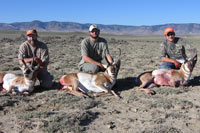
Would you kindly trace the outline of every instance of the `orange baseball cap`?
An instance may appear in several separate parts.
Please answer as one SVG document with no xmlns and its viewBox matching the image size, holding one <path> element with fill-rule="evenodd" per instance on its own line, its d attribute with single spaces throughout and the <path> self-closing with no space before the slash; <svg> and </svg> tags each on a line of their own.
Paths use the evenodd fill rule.
<svg viewBox="0 0 200 133">
<path fill-rule="evenodd" d="M 165 35 L 166 35 L 170 32 L 174 32 L 175 33 L 174 29 L 170 27 L 166 28 L 164 31 Z"/>
<path fill-rule="evenodd" d="M 35 34 L 37 35 L 37 33 L 36 29 L 32 28 L 26 31 L 26 35 L 30 35 Z"/>
</svg>

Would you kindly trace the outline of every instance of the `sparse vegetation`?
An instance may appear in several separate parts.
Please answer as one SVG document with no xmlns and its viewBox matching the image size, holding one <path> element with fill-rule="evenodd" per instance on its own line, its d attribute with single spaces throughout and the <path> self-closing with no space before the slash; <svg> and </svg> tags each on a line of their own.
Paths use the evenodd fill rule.
<svg viewBox="0 0 200 133">
<path fill-rule="evenodd" d="M 100 34 L 108 40 L 109 47 L 111 55 L 115 56 L 118 52 L 117 48 L 121 48 L 121 67 L 116 85 L 114 89 L 124 99 L 118 100 L 113 96 L 109 95 L 100 97 L 88 98 L 82 98 L 73 96 L 68 94 L 64 91 L 60 90 L 59 80 L 62 75 L 73 72 L 78 72 L 78 64 L 80 60 L 80 41 L 89 34 L 85 33 L 77 32 L 64 33 L 66 32 L 39 32 L 39 40 L 46 42 L 49 48 L 50 58 L 49 71 L 54 75 L 54 87 L 50 90 L 45 90 L 37 85 L 33 94 L 29 96 L 7 94 L 0 90 L 0 131 L 12 133 L 17 132 L 25 133 L 40 132 L 58 133 L 71 132 L 96 132 L 100 133 L 115 132 L 174 132 L 200 132 L 200 99 L 199 95 L 200 91 L 200 81 L 199 60 L 194 70 L 190 85 L 186 88 L 180 87 L 176 88 L 163 86 L 159 88 L 153 88 L 157 93 L 153 96 L 148 95 L 142 91 L 136 90 L 138 86 L 137 80 L 137 76 L 145 71 L 149 71 L 158 68 L 160 63 L 159 50 L 159 46 L 164 36 L 140 36 L 122 35 Z M 21 72 L 18 66 L 17 54 L 19 46 L 25 39 L 24 32 L 18 31 L 0 31 L 0 71 L 8 71 L 20 74 Z M 199 49 L 200 40 L 199 36 L 184 36 L 193 46 Z"/>
</svg>

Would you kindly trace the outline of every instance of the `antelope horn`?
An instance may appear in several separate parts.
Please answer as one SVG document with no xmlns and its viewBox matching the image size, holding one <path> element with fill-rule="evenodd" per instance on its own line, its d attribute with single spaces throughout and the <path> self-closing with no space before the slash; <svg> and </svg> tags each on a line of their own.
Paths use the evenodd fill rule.
<svg viewBox="0 0 200 133">
<path fill-rule="evenodd" d="M 35 58 L 35 54 L 33 52 L 33 59 L 32 57 L 31 68 L 33 66 L 34 58 Z"/>
<path fill-rule="evenodd" d="M 118 62 L 121 55 L 121 50 L 122 49 L 118 48 L 119 49 L 119 53 L 116 59 L 113 64 L 116 64 Z"/>
<path fill-rule="evenodd" d="M 23 55 L 22 58 L 22 62 L 25 67 L 27 67 L 27 66 L 24 60 L 25 55 Z"/>
<path fill-rule="evenodd" d="M 22 63 L 23 63 L 26 68 L 27 66 L 25 62 L 23 57 L 22 59 Z"/>
<path fill-rule="evenodd" d="M 197 55 L 197 51 L 195 47 L 194 51 L 193 58 Z"/>
<path fill-rule="evenodd" d="M 33 51 L 33 56 L 32 61 L 30 67 L 30 68 L 33 72 L 33 64 L 35 56 L 35 53 Z"/>
<path fill-rule="evenodd" d="M 197 51 L 195 47 L 192 51 L 193 54 L 189 60 L 193 60 L 197 55 Z"/>
</svg>

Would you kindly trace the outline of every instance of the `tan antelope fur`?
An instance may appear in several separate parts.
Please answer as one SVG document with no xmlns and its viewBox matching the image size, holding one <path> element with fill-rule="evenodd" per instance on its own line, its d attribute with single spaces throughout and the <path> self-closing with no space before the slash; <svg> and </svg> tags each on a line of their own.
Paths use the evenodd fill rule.
<svg viewBox="0 0 200 133">
<path fill-rule="evenodd" d="M 138 77 L 141 82 L 141 84 L 138 89 L 141 90 L 143 90 L 149 94 L 154 94 L 155 92 L 149 89 L 155 86 L 170 86 L 174 87 L 183 86 L 187 85 L 192 73 L 193 69 L 194 68 L 197 61 L 197 53 L 196 49 L 194 49 L 192 57 L 188 59 L 183 59 L 185 60 L 183 64 L 182 64 L 180 69 L 179 70 L 171 69 L 158 69 L 151 72 L 146 72 L 142 74 Z"/>
<path fill-rule="evenodd" d="M 104 73 L 93 74 L 81 72 L 77 73 L 72 73 L 62 76 L 60 80 L 61 85 L 63 85 L 63 87 L 62 89 L 67 91 L 69 93 L 76 96 L 82 96 L 87 97 L 87 95 L 88 91 L 95 92 L 99 94 L 111 93 L 113 95 L 119 98 L 119 97 L 112 89 L 116 82 L 117 77 L 119 69 L 120 69 L 120 59 L 119 59 L 121 52 L 120 48 L 119 50 L 119 54 L 115 61 L 111 64 L 108 65 Z"/>
<path fill-rule="evenodd" d="M 5 73 L 4 76 L 0 76 L 2 78 L 3 84 L 2 86 L 4 90 L 8 91 L 6 92 L 12 92 L 10 91 L 15 92 L 23 93 L 26 94 L 24 93 L 30 94 L 28 93 L 33 91 L 36 80 L 36 75 L 37 77 L 36 73 L 38 73 L 35 71 L 39 69 L 39 66 L 33 66 L 33 60 L 31 64 L 31 65 L 26 64 L 24 61 L 25 60 L 22 60 L 23 64 L 22 67 L 20 67 L 23 73 L 23 76 L 18 75 L 11 73 Z"/>
<path fill-rule="evenodd" d="M 3 82 L 3 78 L 6 73 L 5 72 L 1 72 L 0 75 L 0 84 L 4 83 Z"/>
</svg>

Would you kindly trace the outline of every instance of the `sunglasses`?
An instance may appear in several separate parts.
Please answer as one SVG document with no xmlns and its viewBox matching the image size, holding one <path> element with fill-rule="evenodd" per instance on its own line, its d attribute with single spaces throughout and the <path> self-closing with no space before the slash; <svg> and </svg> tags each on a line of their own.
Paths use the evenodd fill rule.
<svg viewBox="0 0 200 133">
<path fill-rule="evenodd" d="M 91 32 L 93 33 L 94 32 L 101 32 L 97 29 L 93 29 Z"/>
<path fill-rule="evenodd" d="M 174 32 L 170 32 L 166 35 L 169 36 L 175 36 L 175 33 Z"/>
</svg>

